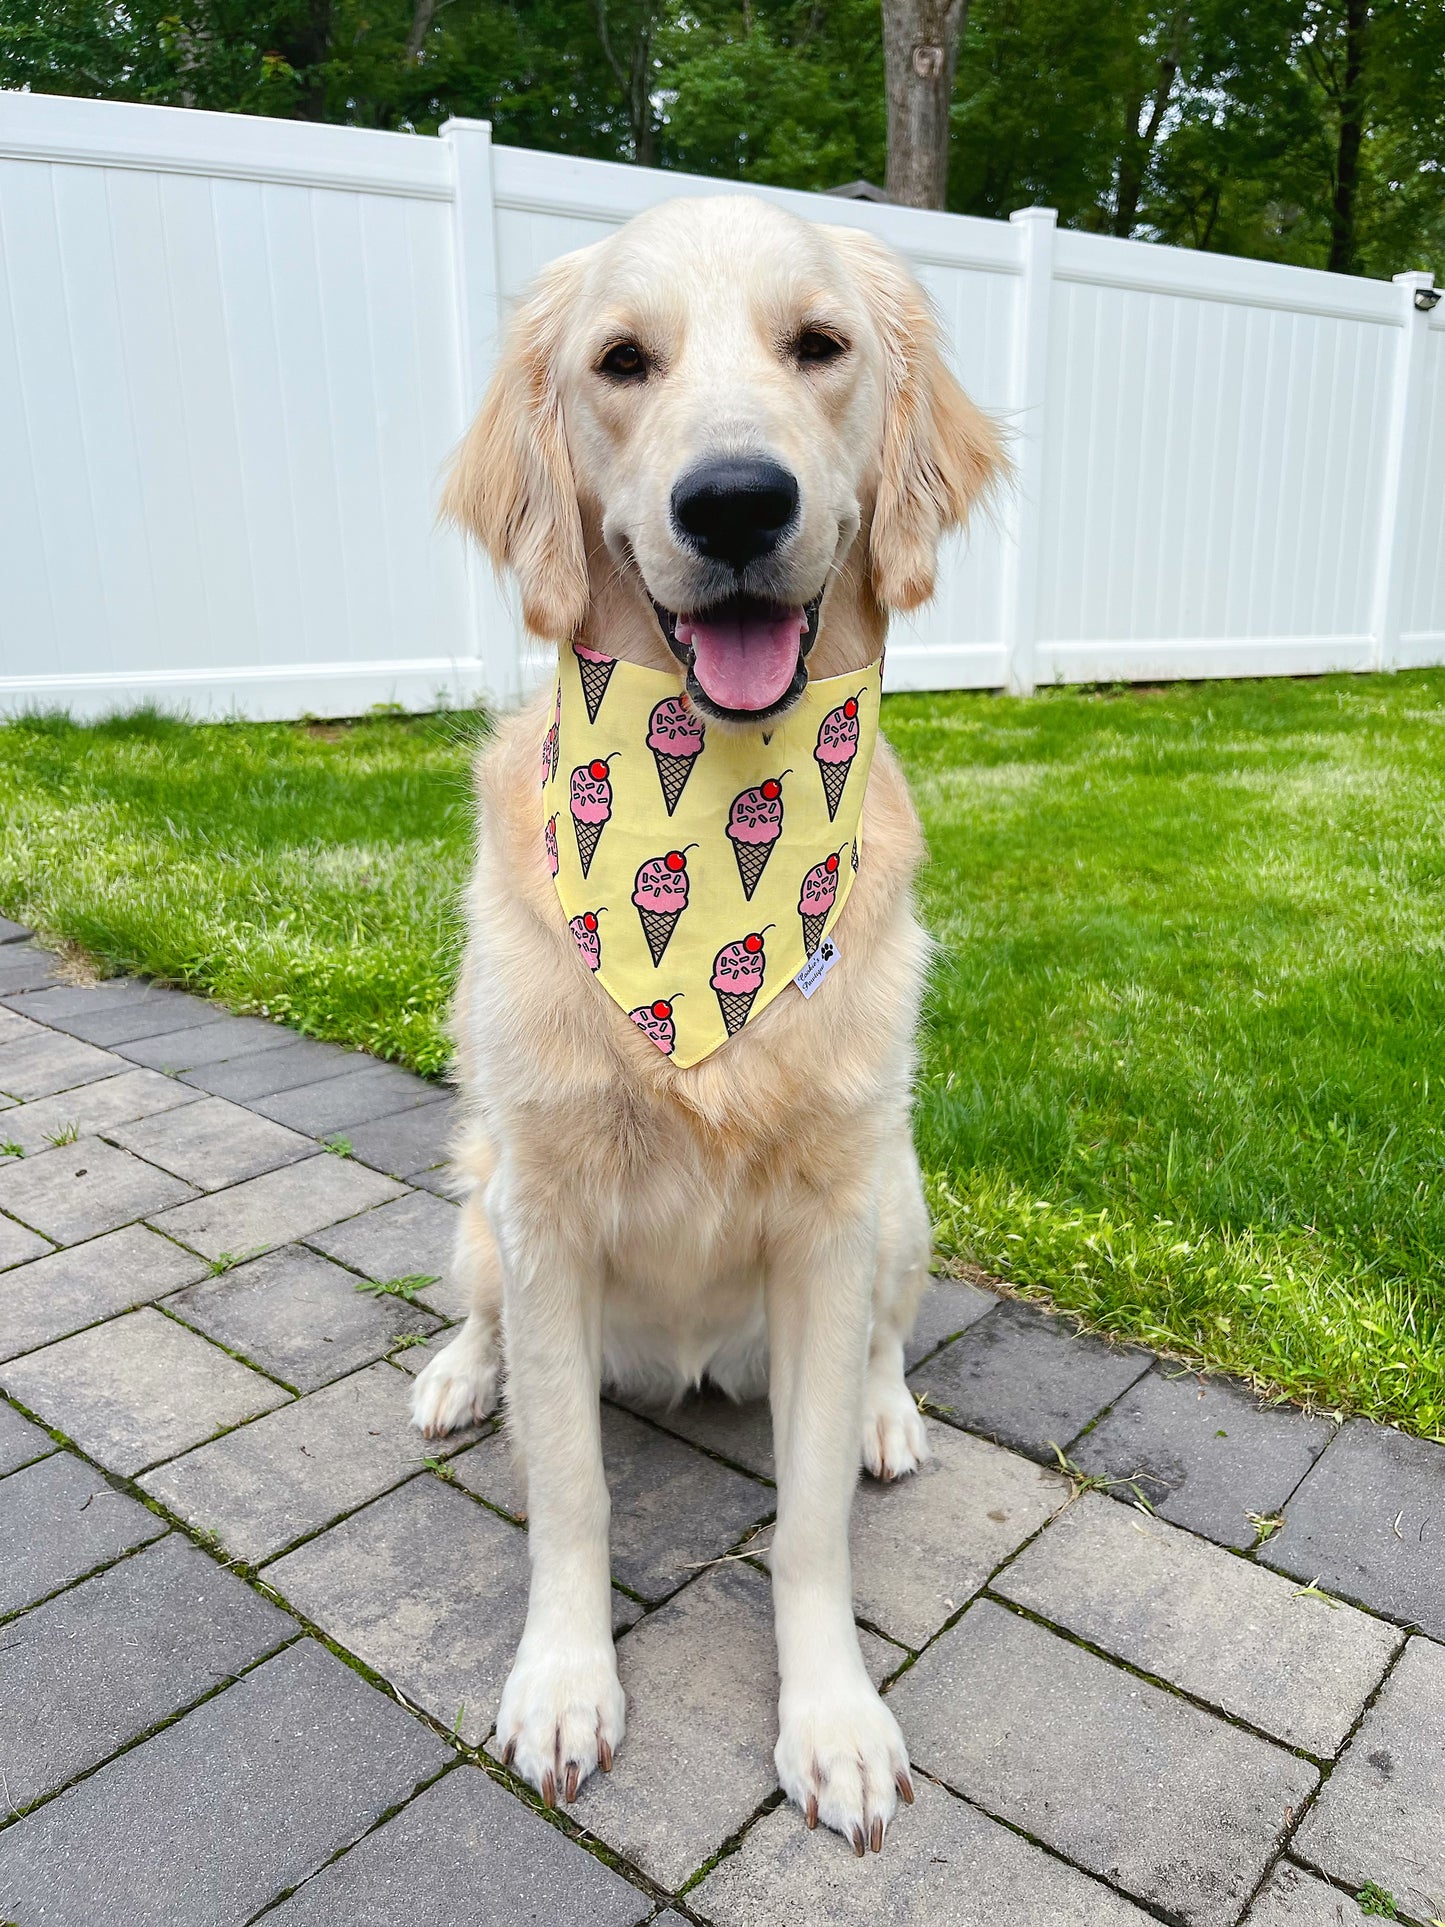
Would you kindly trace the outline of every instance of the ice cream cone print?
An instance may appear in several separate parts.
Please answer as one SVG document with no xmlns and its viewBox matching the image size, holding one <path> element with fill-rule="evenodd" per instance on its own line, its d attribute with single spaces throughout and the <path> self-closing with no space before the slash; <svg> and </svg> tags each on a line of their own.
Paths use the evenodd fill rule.
<svg viewBox="0 0 1445 1927">
<path fill-rule="evenodd" d="M 859 744 L 858 708 L 863 691 L 859 691 L 825 716 L 820 726 L 813 757 L 818 764 L 828 808 L 830 821 L 835 819 Z"/>
<path fill-rule="evenodd" d="M 687 906 L 689 883 L 686 867 L 686 850 L 674 850 L 645 861 L 636 872 L 632 901 L 637 910 L 654 966 L 659 966 L 681 915 Z M 690 843 L 686 849 L 697 847 Z"/>
<path fill-rule="evenodd" d="M 544 842 L 549 871 L 554 878 L 558 875 L 560 866 L 556 831 L 557 817 L 555 813 L 547 822 L 544 828 Z"/>
<path fill-rule="evenodd" d="M 570 808 L 583 876 L 587 876 L 603 832 L 611 816 L 612 793 L 608 775 L 608 759 L 596 759 L 589 764 L 580 765 L 572 771 L 570 782 Z"/>
<path fill-rule="evenodd" d="M 628 1013 L 632 1021 L 664 1055 L 671 1055 L 676 1046 L 676 1037 L 672 1006 L 683 996 L 679 991 L 670 999 L 660 999 L 633 1009 Z"/>
<path fill-rule="evenodd" d="M 761 932 L 751 933 L 722 947 L 715 957 L 711 980 L 728 1036 L 733 1037 L 746 1022 L 765 975 L 764 935 L 770 924 Z"/>
<path fill-rule="evenodd" d="M 840 855 L 834 853 L 810 869 L 804 877 L 799 898 L 798 911 L 802 925 L 806 957 L 811 959 L 820 943 L 827 920 L 836 900 Z"/>
<path fill-rule="evenodd" d="M 704 725 L 681 696 L 666 697 L 654 707 L 650 715 L 647 743 L 653 755 L 668 816 L 673 814 L 704 746 Z"/>
<path fill-rule="evenodd" d="M 751 900 L 781 834 L 783 825 L 782 781 L 791 771 L 785 771 L 737 794 L 732 801 L 725 833 L 731 841 L 745 898 Z"/>
<path fill-rule="evenodd" d="M 584 962 L 590 971 L 595 972 L 600 968 L 601 956 L 601 943 L 599 917 L 604 913 L 605 905 L 595 910 L 587 910 L 569 920 L 569 927 Z"/>
<path fill-rule="evenodd" d="M 616 664 L 615 660 L 604 656 L 574 641 L 572 648 L 578 666 L 583 693 L 590 723 L 595 723 Z"/>
</svg>

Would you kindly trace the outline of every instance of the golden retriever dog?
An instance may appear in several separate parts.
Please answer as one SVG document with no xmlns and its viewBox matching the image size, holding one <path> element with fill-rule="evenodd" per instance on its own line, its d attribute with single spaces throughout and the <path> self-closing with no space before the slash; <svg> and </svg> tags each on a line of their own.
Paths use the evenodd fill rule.
<svg viewBox="0 0 1445 1927">
<path fill-rule="evenodd" d="M 862 861 L 837 926 L 839 962 L 810 1000 L 789 986 L 722 1046 L 686 1070 L 668 1060 L 583 969 L 544 859 L 536 770 L 551 691 L 499 725 L 478 760 L 479 841 L 456 1017 L 466 1196 L 456 1261 L 473 1294 L 469 1319 L 417 1378 L 413 1419 L 433 1436 L 490 1411 L 503 1370 L 508 1425 L 526 1493 L 532 1578 L 525 1629 L 499 1708 L 498 1750 L 550 1802 L 568 1798 L 623 1742 L 625 1707 L 614 1654 L 599 1398 L 602 1387 L 675 1398 L 704 1379 L 739 1397 L 769 1389 L 779 1492 L 771 1564 L 780 1683 L 776 1769 L 790 1799 L 863 1850 L 879 1849 L 898 1800 L 914 1797 L 904 1736 L 865 1671 L 852 1613 L 848 1518 L 859 1465 L 883 1480 L 911 1472 L 926 1454 L 925 1430 L 903 1377 L 903 1350 L 928 1273 L 931 1233 L 908 1122 L 926 945 L 910 900 L 922 837 L 898 763 L 880 741 L 864 795 Z M 900 259 L 863 231 L 813 225 L 752 197 L 672 200 L 547 269 L 516 315 L 488 395 L 454 462 L 444 506 L 515 577 L 532 633 L 672 674 L 714 730 L 783 714 L 806 683 L 876 662 L 889 616 L 930 596 L 939 544 L 1002 473 L 999 437 L 945 367 L 930 306 Z"/>
</svg>

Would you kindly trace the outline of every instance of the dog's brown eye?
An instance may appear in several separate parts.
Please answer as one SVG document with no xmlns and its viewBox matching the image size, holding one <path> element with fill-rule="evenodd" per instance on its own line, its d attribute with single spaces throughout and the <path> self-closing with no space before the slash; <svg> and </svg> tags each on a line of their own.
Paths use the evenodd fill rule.
<svg viewBox="0 0 1445 1927">
<path fill-rule="evenodd" d="M 805 330 L 797 339 L 795 351 L 800 362 L 818 364 L 832 361 L 845 352 L 845 345 L 841 340 L 820 330 Z"/>
<path fill-rule="evenodd" d="M 607 351 L 599 364 L 599 372 L 618 380 L 634 380 L 644 376 L 647 371 L 647 362 L 642 350 L 632 341 L 623 341 L 615 344 Z"/>
</svg>

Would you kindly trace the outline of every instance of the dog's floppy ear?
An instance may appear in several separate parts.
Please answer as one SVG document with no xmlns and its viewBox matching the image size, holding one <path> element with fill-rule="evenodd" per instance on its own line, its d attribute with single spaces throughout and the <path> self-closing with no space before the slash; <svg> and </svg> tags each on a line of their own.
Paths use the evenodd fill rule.
<svg viewBox="0 0 1445 1927">
<path fill-rule="evenodd" d="M 556 381 L 556 355 L 578 272 L 576 257 L 564 257 L 546 270 L 512 321 L 495 371 L 475 421 L 455 454 L 442 500 L 442 514 L 471 532 L 487 550 L 497 568 L 510 567 L 520 584 L 525 626 L 544 640 L 565 641 L 580 627 L 587 609 L 588 587 L 582 525 Z"/>
<path fill-rule="evenodd" d="M 967 523 L 970 513 L 1010 473 L 999 427 L 969 399 L 943 359 L 937 321 L 925 294 L 897 254 L 864 231 L 834 227 L 827 231 L 857 278 L 883 345 L 885 362 L 884 428 L 877 491 L 870 533 L 870 568 L 874 594 L 884 607 L 909 611 L 933 593 L 938 545 L 944 532 Z"/>
</svg>

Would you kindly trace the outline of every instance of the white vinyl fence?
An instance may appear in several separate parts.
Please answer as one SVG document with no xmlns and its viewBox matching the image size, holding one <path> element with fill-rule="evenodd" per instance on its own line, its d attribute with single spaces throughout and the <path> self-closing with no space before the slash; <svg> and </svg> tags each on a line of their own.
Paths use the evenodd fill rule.
<svg viewBox="0 0 1445 1927">
<path fill-rule="evenodd" d="M 80 715 L 147 700 L 198 712 L 285 716 L 518 695 L 536 669 L 506 594 L 433 518 L 439 471 L 486 383 L 505 313 L 540 267 L 666 196 L 735 191 L 726 183 L 492 146 L 486 123 L 454 122 L 435 138 L 49 97 L 0 95 L 0 708 L 64 704 Z M 949 554 L 935 604 L 894 631 L 890 686 L 932 688 L 1352 670 L 1445 662 L 1445 306 L 1429 313 L 1428 274 L 1382 283 L 1056 230 L 1051 212 L 1028 209 L 1004 223 L 778 192 L 800 214 L 872 228 L 907 254 L 938 304 L 965 385 L 1015 429 L 1020 485 L 997 519 Z"/>
</svg>

